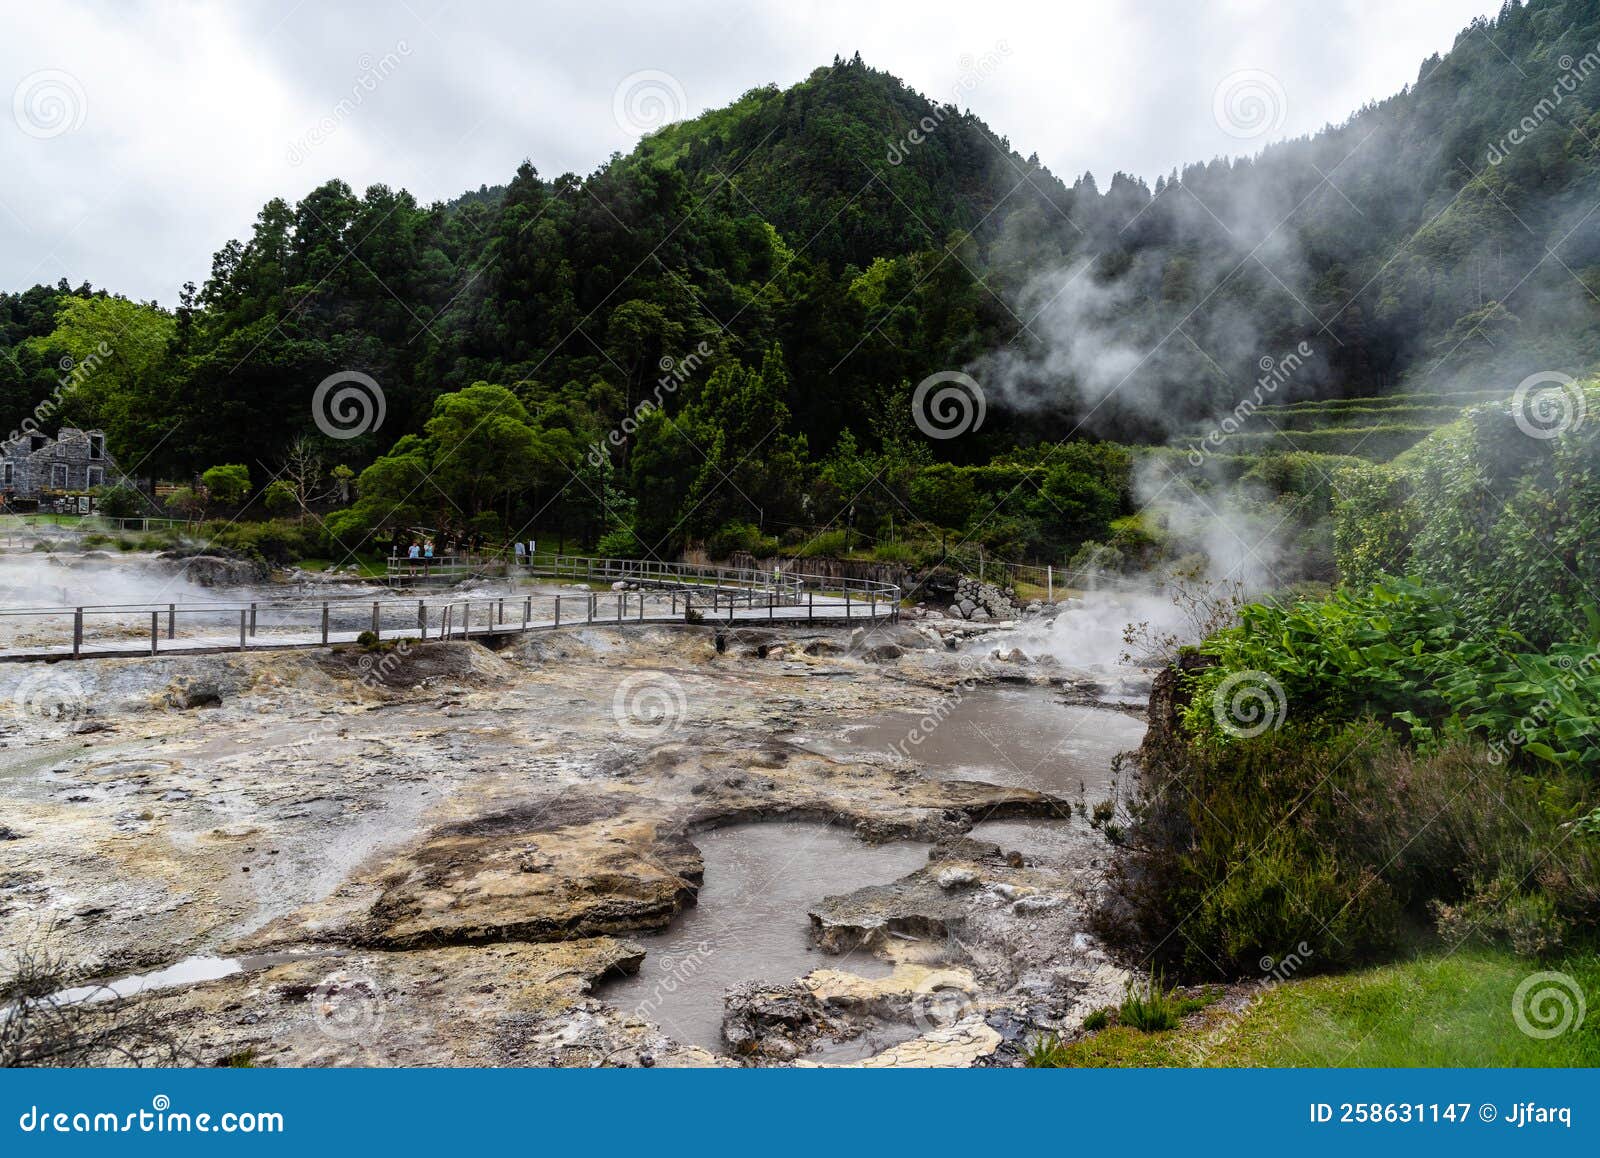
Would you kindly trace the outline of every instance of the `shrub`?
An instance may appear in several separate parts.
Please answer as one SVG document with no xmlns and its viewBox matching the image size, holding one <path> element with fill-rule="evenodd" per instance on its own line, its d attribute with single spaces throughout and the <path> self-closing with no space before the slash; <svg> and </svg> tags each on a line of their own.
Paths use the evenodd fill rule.
<svg viewBox="0 0 1600 1158">
<path fill-rule="evenodd" d="M 1172 993 L 1166 989 L 1163 978 L 1152 972 L 1146 984 L 1130 983 L 1125 997 L 1118 1011 L 1118 1023 L 1147 1032 L 1163 1032 L 1177 1028 L 1181 1021 L 1180 1011 Z"/>
<path fill-rule="evenodd" d="M 801 558 L 820 557 L 838 557 L 846 554 L 847 532 L 841 529 L 819 533 L 800 545 L 795 551 L 795 557 Z"/>
<path fill-rule="evenodd" d="M 624 528 L 608 532 L 602 536 L 596 546 L 596 551 L 600 556 L 608 558 L 639 558 L 648 554 L 647 550 L 631 528 Z"/>
<path fill-rule="evenodd" d="M 1109 1011 L 1104 1009 L 1093 1011 L 1085 1016 L 1082 1027 L 1085 1031 L 1096 1032 L 1106 1028 L 1109 1023 Z"/>
<path fill-rule="evenodd" d="M 708 536 L 705 549 L 712 558 L 725 560 L 736 553 L 743 552 L 759 558 L 771 557 L 777 554 L 779 547 L 778 540 L 774 537 L 764 535 L 753 523 L 730 523 Z"/>
<path fill-rule="evenodd" d="M 1600 842 L 1576 835 L 1573 824 L 1592 808 L 1590 781 L 1581 773 L 1552 769 L 1536 780 L 1495 763 L 1482 744 L 1454 738 L 1421 755 L 1404 747 L 1396 733 L 1369 719 L 1330 732 L 1294 724 L 1225 745 L 1196 740 L 1165 718 L 1156 718 L 1140 757 L 1145 773 L 1126 858 L 1112 868 L 1112 881 L 1092 913 L 1095 930 L 1111 943 L 1155 951 L 1158 962 L 1191 975 L 1234 977 L 1256 971 L 1258 959 L 1297 952 L 1313 970 L 1384 957 L 1399 949 L 1411 924 L 1434 918 L 1447 938 L 1504 942 L 1520 953 L 1539 954 L 1600 929 Z"/>
<path fill-rule="evenodd" d="M 1585 608 L 1594 601 L 1592 577 L 1600 567 L 1600 423 L 1577 421 L 1545 438 L 1527 437 L 1508 401 L 1474 407 L 1460 421 L 1438 430 L 1386 468 L 1344 470 L 1335 478 L 1341 498 L 1335 509 L 1335 553 L 1345 579 L 1365 585 L 1383 571 L 1415 575 L 1424 582 L 1449 587 L 1458 597 L 1468 624 L 1482 631 L 1508 627 L 1538 644 L 1572 637 L 1585 629 Z M 1566 405 L 1576 411 L 1582 390 L 1582 408 L 1591 415 L 1600 411 L 1600 388 L 1592 384 L 1564 390 Z"/>
<path fill-rule="evenodd" d="M 99 513 L 109 518 L 123 519 L 137 517 L 146 505 L 142 495 L 131 487 L 119 485 L 106 488 L 100 492 L 96 500 L 96 507 Z"/>
<path fill-rule="evenodd" d="M 241 503 L 250 494 L 251 482 L 247 466 L 243 464 L 225 464 L 208 468 L 200 477 L 210 498 L 226 506 L 232 506 Z"/>
<path fill-rule="evenodd" d="M 197 530 L 200 536 L 219 547 L 276 564 L 285 565 L 302 559 L 327 557 L 333 546 L 324 528 L 314 520 L 304 523 L 285 518 L 258 522 L 207 522 Z"/>
<path fill-rule="evenodd" d="M 1226 744 L 1231 714 L 1218 699 L 1259 693 L 1264 706 L 1319 731 L 1337 728 L 1369 714 L 1426 748 L 1459 731 L 1475 732 L 1499 746 L 1501 754 L 1532 765 L 1579 766 L 1600 771 L 1600 749 L 1591 740 L 1600 723 L 1600 654 L 1588 643 L 1557 644 L 1540 653 L 1521 635 L 1503 628 L 1487 633 L 1475 626 L 1448 590 L 1387 578 L 1366 591 L 1341 590 L 1325 600 L 1301 600 L 1285 605 L 1248 604 L 1240 609 L 1240 626 L 1214 634 L 1201 648 L 1218 662 L 1198 677 L 1184 720 L 1191 734 Z"/>
</svg>

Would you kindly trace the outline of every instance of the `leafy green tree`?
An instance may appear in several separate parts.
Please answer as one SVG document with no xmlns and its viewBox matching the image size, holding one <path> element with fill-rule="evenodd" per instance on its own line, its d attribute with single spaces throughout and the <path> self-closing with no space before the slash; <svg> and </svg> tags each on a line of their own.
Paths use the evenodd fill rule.
<svg viewBox="0 0 1600 1158">
<path fill-rule="evenodd" d="M 240 464 L 224 464 L 209 468 L 200 477 L 210 499 L 227 506 L 235 506 L 243 502 L 251 492 L 252 486 L 247 466 Z"/>
<path fill-rule="evenodd" d="M 330 530 L 345 539 L 382 530 L 419 524 L 465 532 L 500 533 L 509 527 L 514 500 L 553 491 L 578 455 L 577 439 L 564 427 L 548 428 L 532 417 L 513 392 L 501 386 L 479 383 L 439 398 L 421 436 L 408 435 L 358 476 L 356 504 L 329 519 Z"/>
<path fill-rule="evenodd" d="M 935 464 L 917 473 L 910 483 L 910 493 L 913 510 L 939 528 L 942 551 L 947 546 L 947 530 L 962 530 L 972 516 L 977 499 L 975 483 L 970 471 L 947 464 Z"/>
<path fill-rule="evenodd" d="M 296 489 L 284 479 L 275 479 L 263 489 L 263 501 L 269 511 L 280 514 L 299 510 L 300 506 Z"/>
<path fill-rule="evenodd" d="M 145 500 L 139 492 L 128 486 L 115 485 L 101 489 L 96 498 L 96 507 L 99 513 L 109 518 L 122 519 L 137 517 L 145 508 Z"/>
</svg>

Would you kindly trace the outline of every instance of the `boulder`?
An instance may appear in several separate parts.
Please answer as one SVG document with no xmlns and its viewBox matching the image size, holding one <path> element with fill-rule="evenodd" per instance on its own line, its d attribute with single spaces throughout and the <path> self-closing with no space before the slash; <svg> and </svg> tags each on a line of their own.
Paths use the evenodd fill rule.
<svg viewBox="0 0 1600 1158">
<path fill-rule="evenodd" d="M 970 868 L 953 867 L 942 870 L 938 875 L 937 882 L 940 888 L 949 891 L 973 887 L 979 882 L 979 874 Z"/>
<path fill-rule="evenodd" d="M 264 561 L 234 557 L 218 553 L 191 553 L 180 551 L 168 551 L 156 557 L 170 571 L 180 573 L 191 582 L 204 587 L 227 586 L 242 586 L 265 581 L 270 577 L 270 569 Z"/>
</svg>

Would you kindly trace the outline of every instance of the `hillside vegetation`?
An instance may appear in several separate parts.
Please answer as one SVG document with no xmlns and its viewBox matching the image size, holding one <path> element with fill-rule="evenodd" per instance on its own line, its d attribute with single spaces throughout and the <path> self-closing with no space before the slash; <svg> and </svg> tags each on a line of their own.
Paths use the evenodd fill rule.
<svg viewBox="0 0 1600 1158">
<path fill-rule="evenodd" d="M 1423 62 L 1412 86 L 1311 137 L 1172 170 L 1150 187 L 1129 175 L 1058 177 L 970 112 L 916 92 L 857 58 L 836 60 L 793 86 L 756 88 L 728 107 L 665 128 L 591 174 L 547 176 L 526 162 L 502 185 L 429 206 L 382 184 L 357 192 L 338 180 L 264 205 L 250 236 L 224 244 L 202 284 L 183 287 L 173 307 L 128 302 L 87 286 L 37 286 L 0 299 L 0 404 L 18 423 L 50 399 L 45 420 L 105 427 L 121 460 L 173 477 L 224 464 L 252 465 L 257 488 L 301 440 L 358 473 L 381 458 L 451 458 L 436 426 L 443 400 L 481 384 L 513 395 L 544 454 L 491 495 L 458 495 L 403 517 L 551 533 L 666 552 L 720 535 L 722 543 L 856 529 L 845 510 L 818 505 L 834 480 L 886 465 L 891 479 L 920 464 L 977 465 L 1072 434 L 1133 444 L 1183 436 L 1233 411 L 1266 359 L 1303 345 L 1309 352 L 1275 388 L 1270 411 L 1233 434 L 1229 452 L 1297 450 L 1386 460 L 1413 445 L 1471 391 L 1501 396 L 1533 370 L 1579 370 L 1595 361 L 1600 232 L 1583 225 L 1600 192 L 1594 141 L 1600 138 L 1600 0 L 1534 0 L 1464 29 L 1449 54 Z M 911 388 L 932 373 L 967 367 L 987 393 L 988 419 L 958 438 L 931 438 L 907 419 Z M 382 421 L 331 439 L 311 411 L 317 383 L 346 370 L 371 375 L 383 395 Z M 995 543 L 1045 557 L 1097 537 L 1101 497 L 1073 495 L 1087 533 L 999 532 Z M 738 465 L 770 450 L 785 487 L 766 491 Z M 1132 381 L 1096 352 L 1141 354 Z M 695 506 L 724 477 L 746 494 Z M 866 501 L 909 506 L 909 483 Z M 716 409 L 741 397 L 744 417 L 724 426 Z M 347 518 L 349 535 L 388 529 Z M 1035 517 L 1006 505 L 1000 521 Z M 1538 131 L 1507 136 L 1531 116 Z"/>
</svg>

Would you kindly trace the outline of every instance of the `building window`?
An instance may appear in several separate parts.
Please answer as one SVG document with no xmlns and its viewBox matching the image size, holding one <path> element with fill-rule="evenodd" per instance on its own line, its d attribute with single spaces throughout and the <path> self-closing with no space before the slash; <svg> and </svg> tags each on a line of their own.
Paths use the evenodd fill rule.
<svg viewBox="0 0 1600 1158">
<path fill-rule="evenodd" d="M 55 457 L 60 458 L 65 458 L 67 449 L 65 442 L 58 439 L 55 444 L 54 451 Z"/>
<path fill-rule="evenodd" d="M 89 458 L 92 460 L 101 460 L 104 456 L 104 436 L 95 434 L 89 436 Z"/>
<path fill-rule="evenodd" d="M 60 490 L 65 490 L 68 484 L 68 464 L 52 464 L 52 488 Z"/>
<path fill-rule="evenodd" d="M 91 466 L 87 468 L 87 486 L 91 488 L 103 484 L 103 468 L 99 467 Z"/>
<path fill-rule="evenodd" d="M 3 472 L 0 472 L 3 476 L 0 480 L 6 486 L 12 485 L 14 481 L 14 467 L 12 463 L 8 462 L 3 464 Z"/>
</svg>

